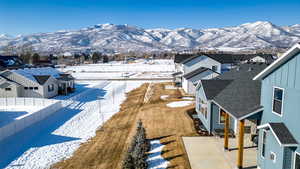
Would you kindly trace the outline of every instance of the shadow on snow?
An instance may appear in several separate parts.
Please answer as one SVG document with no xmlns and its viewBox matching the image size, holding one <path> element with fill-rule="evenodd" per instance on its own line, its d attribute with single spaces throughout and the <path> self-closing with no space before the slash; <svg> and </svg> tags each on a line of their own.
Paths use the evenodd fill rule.
<svg viewBox="0 0 300 169">
<path fill-rule="evenodd" d="M 0 142 L 0 168 L 3 168 L 10 164 L 11 162 L 21 156 L 25 152 L 32 148 L 40 147 L 62 143 L 71 141 L 80 140 L 81 138 L 70 137 L 52 134 L 53 130 L 54 131 L 82 111 L 82 106 L 87 103 L 95 100 L 99 97 L 103 97 L 107 91 L 100 89 L 96 89 L 90 94 L 85 97 L 80 97 L 75 101 L 76 105 L 71 107 L 70 105 L 63 108 L 42 120 L 19 132 L 1 141 Z M 21 166 L 25 164 L 14 164 L 10 166 Z"/>
</svg>

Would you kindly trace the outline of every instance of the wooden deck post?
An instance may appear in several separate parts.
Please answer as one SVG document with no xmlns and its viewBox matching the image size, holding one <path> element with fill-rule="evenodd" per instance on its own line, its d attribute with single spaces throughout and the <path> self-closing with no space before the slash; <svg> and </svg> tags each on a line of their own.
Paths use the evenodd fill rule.
<svg viewBox="0 0 300 169">
<path fill-rule="evenodd" d="M 242 169 L 243 167 L 243 159 L 244 143 L 244 128 L 245 122 L 244 120 L 240 120 L 239 123 L 239 134 L 238 139 L 239 137 L 238 144 L 238 156 L 237 167 L 238 169 Z"/>
<path fill-rule="evenodd" d="M 229 146 L 228 148 L 229 138 L 229 115 L 227 112 L 225 115 L 225 119 L 224 134 L 224 150 L 228 150 Z"/>
</svg>

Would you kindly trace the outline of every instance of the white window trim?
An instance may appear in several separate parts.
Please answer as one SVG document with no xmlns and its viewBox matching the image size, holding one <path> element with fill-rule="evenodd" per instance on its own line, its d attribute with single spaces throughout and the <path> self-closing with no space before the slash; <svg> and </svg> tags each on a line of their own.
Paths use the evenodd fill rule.
<svg viewBox="0 0 300 169">
<path fill-rule="evenodd" d="M 274 160 L 272 160 L 274 164 L 275 163 L 276 163 L 277 156 L 276 153 L 271 151 L 271 152 L 269 153 L 274 155 Z"/>
<path fill-rule="evenodd" d="M 296 169 L 296 165 L 295 167 L 296 163 L 296 156 L 299 155 L 300 157 L 300 153 L 295 151 L 294 156 L 293 165 L 293 169 Z"/>
<path fill-rule="evenodd" d="M 220 124 L 224 125 L 225 123 L 226 122 L 222 123 L 221 122 L 221 108 L 219 106 L 219 113 L 218 113 L 219 115 L 218 124 L 222 125 Z M 228 112 L 226 112 L 223 110 L 226 114 Z"/>
<path fill-rule="evenodd" d="M 272 113 L 277 115 L 278 116 L 283 117 L 283 110 L 284 100 L 285 92 L 284 88 L 279 87 L 275 86 L 273 86 L 273 90 L 271 91 L 273 91 L 272 98 L 272 105 L 271 110 L 272 108 Z M 274 94 L 275 88 L 279 89 L 283 91 L 282 98 L 282 99 L 281 114 L 278 113 L 273 111 L 274 101 Z"/>
<path fill-rule="evenodd" d="M 265 153 L 264 156 L 262 155 L 263 149 L 263 147 L 262 147 L 264 143 L 264 134 L 265 132 L 267 136 L 267 130 L 263 129 L 262 131 L 263 133 L 262 134 L 262 138 L 261 149 L 260 154 L 261 158 L 265 159 L 266 151 L 263 153 Z M 266 145 L 265 144 L 265 146 L 266 146 Z M 266 149 L 265 148 L 265 150 L 266 150 Z"/>
</svg>

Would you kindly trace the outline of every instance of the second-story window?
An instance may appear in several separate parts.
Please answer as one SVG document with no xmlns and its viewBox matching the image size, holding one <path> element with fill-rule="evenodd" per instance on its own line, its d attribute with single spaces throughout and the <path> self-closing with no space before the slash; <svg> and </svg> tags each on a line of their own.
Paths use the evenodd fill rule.
<svg viewBox="0 0 300 169">
<path fill-rule="evenodd" d="M 279 115 L 282 116 L 283 99 L 284 93 L 283 89 L 275 87 L 274 86 L 273 93 L 273 102 L 272 109 L 274 113 Z"/>
</svg>

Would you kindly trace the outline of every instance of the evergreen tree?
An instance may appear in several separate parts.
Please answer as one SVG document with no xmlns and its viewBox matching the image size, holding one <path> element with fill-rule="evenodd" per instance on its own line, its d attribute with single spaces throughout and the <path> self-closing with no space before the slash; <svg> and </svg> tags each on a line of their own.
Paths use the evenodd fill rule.
<svg viewBox="0 0 300 169">
<path fill-rule="evenodd" d="M 32 56 L 31 64 L 32 63 L 33 64 L 37 64 L 40 60 L 40 55 L 38 53 L 34 53 Z"/>
<path fill-rule="evenodd" d="M 92 59 L 93 63 L 97 63 L 100 59 L 100 54 L 98 52 L 94 52 L 92 56 Z"/>
</svg>

